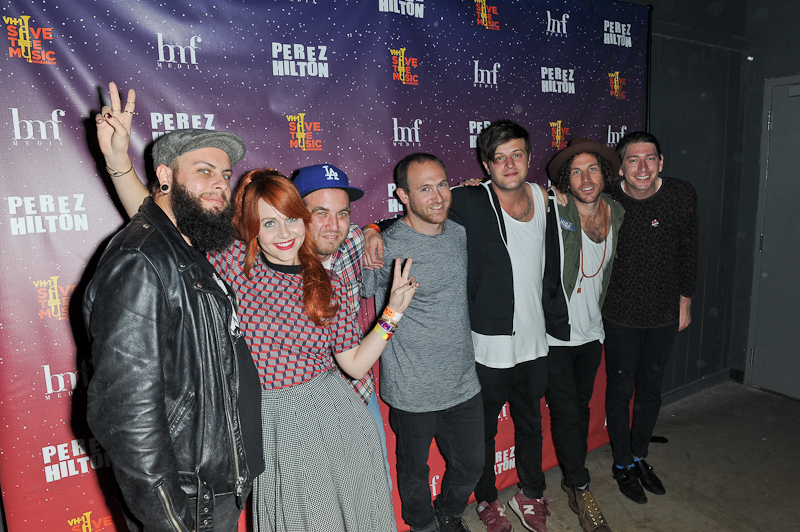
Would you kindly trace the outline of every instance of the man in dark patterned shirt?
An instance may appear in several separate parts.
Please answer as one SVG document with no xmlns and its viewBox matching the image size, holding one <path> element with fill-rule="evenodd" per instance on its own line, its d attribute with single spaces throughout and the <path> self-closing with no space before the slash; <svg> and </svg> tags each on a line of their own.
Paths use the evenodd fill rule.
<svg viewBox="0 0 800 532">
<path fill-rule="evenodd" d="M 347 309 L 354 321 L 358 321 L 364 249 L 364 237 L 360 227 L 350 223 L 350 202 L 360 199 L 364 194 L 363 190 L 349 185 L 349 179 L 345 172 L 330 164 L 320 164 L 302 168 L 294 179 L 294 183 L 312 215 L 311 229 L 308 235 L 314 243 L 319 257 L 326 269 L 337 276 L 345 289 Z M 378 427 L 386 458 L 386 444 L 384 426 L 374 388 L 374 373 L 372 368 L 361 380 L 347 378 L 354 390 L 366 405 Z"/>
<path fill-rule="evenodd" d="M 625 179 L 608 193 L 625 207 L 625 220 L 620 230 L 616 257 L 603 309 L 607 371 L 606 415 L 614 462 L 612 472 L 623 494 L 639 504 L 648 502 L 643 488 L 655 494 L 665 494 L 663 484 L 645 460 L 661 404 L 661 386 L 667 361 L 677 333 L 689 325 L 691 300 L 695 292 L 698 246 L 698 205 L 696 192 L 689 182 L 660 176 L 664 159 L 657 139 L 647 132 L 631 132 L 618 143 L 617 152 L 621 160 L 620 175 Z M 631 398 L 636 391 L 632 424 L 629 415 Z"/>
</svg>

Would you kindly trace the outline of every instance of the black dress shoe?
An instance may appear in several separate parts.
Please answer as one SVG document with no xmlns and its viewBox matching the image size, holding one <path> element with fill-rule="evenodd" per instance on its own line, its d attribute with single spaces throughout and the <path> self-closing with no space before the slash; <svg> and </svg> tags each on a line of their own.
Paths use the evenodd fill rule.
<svg viewBox="0 0 800 532">
<path fill-rule="evenodd" d="M 644 459 L 634 462 L 634 470 L 641 483 L 642 487 L 650 492 L 658 495 L 662 495 L 666 493 L 662 483 L 651 467 Z"/>
<path fill-rule="evenodd" d="M 612 473 L 613 477 L 617 482 L 620 490 L 626 497 L 639 504 L 646 504 L 647 498 L 635 472 L 634 467 L 630 466 L 619 468 L 615 465 L 612 465 Z"/>
</svg>

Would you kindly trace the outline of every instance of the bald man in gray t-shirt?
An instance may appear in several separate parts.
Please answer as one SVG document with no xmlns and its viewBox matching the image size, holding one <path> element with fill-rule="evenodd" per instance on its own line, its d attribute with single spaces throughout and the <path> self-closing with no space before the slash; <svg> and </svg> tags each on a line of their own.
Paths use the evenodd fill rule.
<svg viewBox="0 0 800 532">
<path fill-rule="evenodd" d="M 397 438 L 397 483 L 402 505 L 402 518 L 415 532 L 467 531 L 460 518 L 483 470 L 484 458 L 483 409 L 473 350 L 466 290 L 467 261 L 465 228 L 447 219 L 450 203 L 450 191 L 444 166 L 437 157 L 427 154 L 411 154 L 399 163 L 395 172 L 400 200 L 407 206 L 407 215 L 383 233 L 384 265 L 381 270 L 366 270 L 363 275 L 363 296 L 376 296 L 376 308 L 382 308 L 390 285 L 394 260 L 413 258 L 411 273 L 420 286 L 381 357 L 380 396 L 391 406 L 390 422 Z M 432 507 L 427 460 L 434 436 L 448 464 L 439 493 Z"/>
</svg>

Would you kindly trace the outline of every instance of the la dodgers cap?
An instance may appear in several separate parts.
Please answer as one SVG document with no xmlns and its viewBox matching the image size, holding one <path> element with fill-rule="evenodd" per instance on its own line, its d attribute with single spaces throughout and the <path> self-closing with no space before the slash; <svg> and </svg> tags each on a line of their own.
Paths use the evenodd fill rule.
<svg viewBox="0 0 800 532">
<path fill-rule="evenodd" d="M 355 201 L 363 197 L 364 193 L 362 189 L 356 187 L 350 186 L 348 177 L 346 173 L 338 168 L 330 164 L 318 164 L 302 168 L 294 179 L 294 183 L 302 198 L 303 197 L 317 190 L 331 188 L 342 189 L 348 194 L 350 201 Z"/>
<path fill-rule="evenodd" d="M 242 139 L 233 133 L 200 129 L 180 129 L 159 137 L 153 145 L 152 151 L 154 168 L 158 168 L 159 164 L 170 165 L 175 158 L 192 151 L 208 147 L 220 148 L 228 154 L 232 166 L 239 162 L 245 155 L 246 148 Z"/>
</svg>

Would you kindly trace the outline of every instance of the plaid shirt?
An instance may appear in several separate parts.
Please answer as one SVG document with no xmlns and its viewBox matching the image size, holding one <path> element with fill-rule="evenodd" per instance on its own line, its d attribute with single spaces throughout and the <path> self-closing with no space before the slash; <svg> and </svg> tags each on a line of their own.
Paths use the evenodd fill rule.
<svg viewBox="0 0 800 532">
<path fill-rule="evenodd" d="M 354 321 L 358 321 L 358 316 L 360 309 L 360 292 L 363 264 L 363 258 L 365 243 L 363 233 L 358 226 L 351 224 L 349 233 L 347 238 L 336 252 L 332 255 L 330 271 L 338 277 L 345 292 L 347 309 Z M 367 404 L 374 391 L 374 379 L 373 370 L 372 369 L 360 380 L 352 379 L 342 373 L 365 404 Z"/>
</svg>

